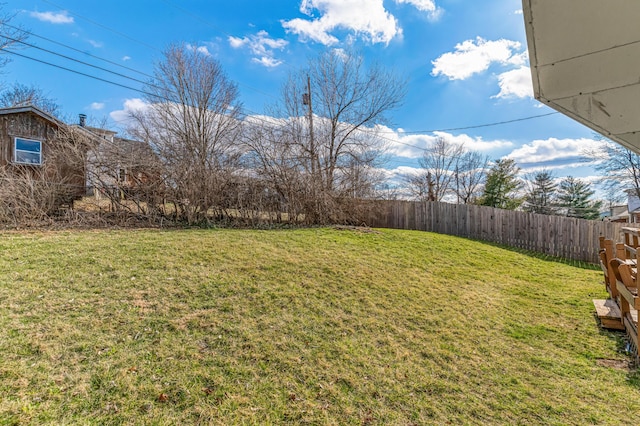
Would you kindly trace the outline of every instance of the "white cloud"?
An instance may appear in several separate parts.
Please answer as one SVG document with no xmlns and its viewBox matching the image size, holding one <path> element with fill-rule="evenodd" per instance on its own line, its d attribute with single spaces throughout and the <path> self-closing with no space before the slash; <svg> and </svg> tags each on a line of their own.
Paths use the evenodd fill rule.
<svg viewBox="0 0 640 426">
<path fill-rule="evenodd" d="M 588 150 L 595 150 L 602 147 L 602 141 L 584 138 L 576 139 L 563 139 L 551 138 L 544 140 L 534 140 L 530 144 L 526 144 L 511 152 L 507 157 L 513 159 L 519 164 L 551 163 L 556 162 L 575 163 L 579 163 L 583 156 L 582 153 Z"/>
<path fill-rule="evenodd" d="M 348 55 L 346 51 L 344 49 L 340 48 L 337 48 L 333 49 L 333 51 L 336 55 L 339 58 L 343 61 L 345 61 L 348 59 Z"/>
<path fill-rule="evenodd" d="M 229 36 L 229 42 L 231 47 L 235 49 L 239 48 L 243 46 L 247 43 L 247 39 L 245 37 L 244 39 L 231 36 Z"/>
<path fill-rule="evenodd" d="M 206 56 L 211 56 L 211 54 L 207 46 L 195 46 L 190 44 L 186 44 L 186 48 L 193 51 L 200 53 Z"/>
<path fill-rule="evenodd" d="M 102 110 L 105 106 L 105 103 L 98 102 L 94 102 L 90 104 L 89 109 L 96 111 Z"/>
<path fill-rule="evenodd" d="M 425 149 L 435 142 L 437 138 L 441 137 L 453 143 L 460 144 L 470 151 L 491 152 L 489 151 L 513 147 L 514 144 L 510 141 L 502 140 L 485 140 L 481 137 L 475 137 L 464 134 L 454 135 L 450 133 L 437 131 L 432 134 L 416 134 L 418 135 L 405 134 L 400 131 L 395 131 L 386 127 L 379 127 L 380 135 L 387 140 L 390 153 L 395 156 L 414 159 L 422 156 Z"/>
<path fill-rule="evenodd" d="M 562 174 L 562 177 L 558 177 L 554 180 L 557 184 L 564 176 L 568 176 L 572 174 L 572 169 L 576 175 L 580 173 L 579 169 L 586 165 L 580 161 L 568 161 L 561 161 L 557 163 L 531 164 L 526 163 L 522 164 L 518 164 L 520 171 L 519 175 L 524 178 L 525 178 L 532 174 L 543 171 L 558 172 L 558 174 Z M 580 177 L 581 181 L 584 177 Z"/>
<path fill-rule="evenodd" d="M 133 59 L 129 56 L 125 55 L 126 56 L 122 57 L 122 61 L 126 61 L 125 62 L 130 60 Z"/>
<path fill-rule="evenodd" d="M 399 165 L 394 168 L 376 168 L 375 171 L 383 176 L 385 183 L 393 187 L 404 186 L 406 177 L 419 175 L 424 170 L 420 168 L 416 161 L 416 165 L 414 166 Z"/>
<path fill-rule="evenodd" d="M 112 111 L 109 115 L 116 122 L 125 122 L 130 119 L 129 114 L 133 112 L 141 112 L 147 110 L 150 105 L 143 100 L 139 98 L 126 99 L 121 110 Z"/>
<path fill-rule="evenodd" d="M 259 63 L 267 67 L 275 67 L 281 64 L 283 62 L 275 58 L 275 50 L 283 50 L 289 43 L 283 39 L 277 39 L 271 38 L 267 32 L 263 30 L 253 35 L 247 37 L 241 38 L 229 36 L 228 40 L 232 48 L 239 49 L 245 47 L 255 56 L 251 59 L 255 62 Z"/>
<path fill-rule="evenodd" d="M 271 68 L 276 67 L 282 64 L 282 61 L 269 57 L 263 56 L 265 57 L 257 58 L 252 58 L 252 61 L 256 63 L 260 64 L 268 68 Z"/>
<path fill-rule="evenodd" d="M 443 12 L 441 8 L 437 7 L 434 0 L 395 0 L 399 5 L 404 3 L 412 5 L 420 11 L 427 12 L 431 20 L 435 20 L 439 19 Z"/>
<path fill-rule="evenodd" d="M 509 61 L 508 60 L 508 65 L 518 66 L 522 66 L 530 64 L 529 63 L 529 55 L 528 50 L 524 50 L 522 53 L 513 55 Z"/>
<path fill-rule="evenodd" d="M 420 174 L 423 170 L 419 167 L 403 166 L 399 166 L 394 169 L 389 170 L 387 171 L 395 175 L 405 176 L 410 175 L 415 175 L 413 176 Z"/>
<path fill-rule="evenodd" d="M 518 9 L 514 11 L 514 14 L 517 15 L 523 15 L 523 11 L 522 9 Z"/>
<path fill-rule="evenodd" d="M 434 76 L 443 75 L 452 80 L 463 80 L 468 78 L 475 74 L 486 71 L 493 63 L 498 63 L 502 65 L 522 65 L 526 60 L 526 54 L 516 52 L 522 48 L 521 43 L 514 41 L 503 39 L 492 41 L 488 41 L 478 36 L 475 40 L 467 40 L 456 45 L 454 52 L 447 52 L 436 59 L 432 61 L 433 69 L 431 74 Z"/>
<path fill-rule="evenodd" d="M 419 10 L 429 12 L 434 12 L 436 9 L 435 1 L 431 0 L 396 0 L 396 3 L 402 4 L 404 3 L 409 4 L 415 6 Z"/>
<path fill-rule="evenodd" d="M 105 45 L 101 42 L 89 39 L 86 41 L 93 46 L 95 48 L 101 48 Z"/>
<path fill-rule="evenodd" d="M 339 40 L 330 33 L 336 30 L 344 30 L 352 32 L 359 37 L 372 43 L 382 43 L 387 44 L 396 37 L 401 35 L 402 31 L 396 19 L 384 7 L 382 0 L 302 0 L 300 11 L 312 19 L 304 19 L 298 18 L 288 21 L 282 21 L 283 27 L 290 33 L 299 35 L 302 40 L 311 40 L 326 45 L 335 45 Z M 315 18 L 314 9 L 319 12 L 320 18 Z M 412 3 L 418 3 L 418 0 L 413 0 Z"/>
<path fill-rule="evenodd" d="M 54 24 L 69 24 L 74 23 L 74 18 L 68 14 L 67 10 L 57 13 L 49 11 L 47 12 L 39 12 L 33 11 L 29 13 L 30 16 L 44 22 L 48 22 Z"/>
<path fill-rule="evenodd" d="M 522 67 L 502 73 L 498 76 L 500 91 L 497 95 L 493 96 L 493 98 L 533 98 L 533 88 L 530 68 L 527 66 L 522 66 Z"/>
<path fill-rule="evenodd" d="M 444 132 L 434 132 L 434 135 L 444 138 L 452 142 L 463 145 L 468 150 L 473 151 L 488 152 L 494 150 L 508 148 L 514 146 L 513 142 L 505 140 L 490 140 L 488 141 L 479 136 L 473 137 L 466 134 L 456 135 Z"/>
</svg>

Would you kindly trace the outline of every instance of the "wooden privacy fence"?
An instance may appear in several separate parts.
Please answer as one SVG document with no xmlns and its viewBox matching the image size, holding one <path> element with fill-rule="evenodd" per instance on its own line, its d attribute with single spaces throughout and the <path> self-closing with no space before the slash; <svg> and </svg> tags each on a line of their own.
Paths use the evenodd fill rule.
<svg viewBox="0 0 640 426">
<path fill-rule="evenodd" d="M 595 220 L 589 220 L 498 209 L 484 206 L 435 202 L 391 201 L 378 201 L 377 208 L 373 209 L 367 224 L 373 227 L 399 229 L 420 230 L 498 243 L 517 248 L 535 251 L 553 256 L 592 263 L 599 263 L 599 236 L 619 242 L 623 227 L 635 226 L 635 224 L 617 223 Z"/>
</svg>

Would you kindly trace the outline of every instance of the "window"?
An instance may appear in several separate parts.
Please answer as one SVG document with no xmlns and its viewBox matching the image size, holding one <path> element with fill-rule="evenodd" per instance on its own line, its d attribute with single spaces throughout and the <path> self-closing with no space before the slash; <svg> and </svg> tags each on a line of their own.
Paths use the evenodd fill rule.
<svg viewBox="0 0 640 426">
<path fill-rule="evenodd" d="M 38 165 L 42 164 L 42 142 L 34 140 L 25 139 L 16 137 L 14 140 L 14 163 Z"/>
</svg>

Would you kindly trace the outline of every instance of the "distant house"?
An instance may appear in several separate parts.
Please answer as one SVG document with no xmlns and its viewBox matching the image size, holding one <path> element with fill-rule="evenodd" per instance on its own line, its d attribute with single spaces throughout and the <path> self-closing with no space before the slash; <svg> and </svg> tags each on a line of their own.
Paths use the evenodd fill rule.
<svg viewBox="0 0 640 426">
<path fill-rule="evenodd" d="M 640 223 L 640 199 L 635 190 L 624 190 L 627 194 L 627 204 L 615 206 L 611 206 L 608 212 L 604 216 L 604 220 L 612 222 L 627 223 Z"/>
<path fill-rule="evenodd" d="M 608 211 L 604 212 L 602 216 L 605 221 L 615 222 L 622 223 L 626 223 L 630 222 L 631 215 L 630 215 L 628 210 L 628 206 L 626 204 L 624 205 L 611 206 Z"/>
<path fill-rule="evenodd" d="M 89 185 L 97 199 L 104 197 L 111 199 L 150 198 L 150 192 L 157 193 L 159 185 L 158 158 L 147 143 L 139 141 L 118 137 L 116 132 L 105 129 L 93 127 L 83 127 L 83 129 L 99 137 L 100 142 L 96 144 L 89 154 Z"/>
<path fill-rule="evenodd" d="M 51 200 L 46 210 L 54 210 L 63 205 L 71 205 L 73 201 L 87 195 L 87 188 L 95 194 L 97 198 L 105 197 L 113 201 L 131 199 L 155 203 L 163 195 L 157 157 L 147 143 L 118 137 L 116 132 L 86 125 L 86 116 L 81 113 L 79 123 L 69 125 L 34 106 L 0 108 L 0 186 L 3 179 L 10 179 L 15 187 L 28 189 L 37 186 L 38 190 L 31 191 L 27 197 Z"/>
<path fill-rule="evenodd" d="M 37 182 L 49 184 L 51 188 L 55 188 L 60 199 L 59 204 L 67 203 L 82 196 L 85 191 L 85 165 L 82 159 L 83 148 L 78 145 L 80 140 L 90 141 L 91 136 L 71 137 L 71 128 L 58 119 L 32 105 L 0 108 L 0 168 L 5 178 L 30 178 Z M 78 156 L 71 155 L 72 151 Z"/>
</svg>

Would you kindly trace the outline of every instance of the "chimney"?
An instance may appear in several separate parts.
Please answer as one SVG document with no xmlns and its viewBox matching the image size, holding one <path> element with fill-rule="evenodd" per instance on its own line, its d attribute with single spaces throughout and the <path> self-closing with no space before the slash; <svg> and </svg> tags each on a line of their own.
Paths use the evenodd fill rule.
<svg viewBox="0 0 640 426">
<path fill-rule="evenodd" d="M 87 118 L 86 114 L 81 114 L 83 113 L 79 114 L 79 126 L 81 127 L 85 127 L 86 125 L 86 118 Z"/>
</svg>

